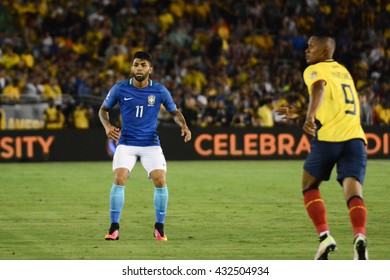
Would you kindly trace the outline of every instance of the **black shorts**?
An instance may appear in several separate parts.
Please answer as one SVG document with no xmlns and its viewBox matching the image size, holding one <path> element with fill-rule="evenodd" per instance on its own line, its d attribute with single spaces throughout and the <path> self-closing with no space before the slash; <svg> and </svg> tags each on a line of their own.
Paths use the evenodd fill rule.
<svg viewBox="0 0 390 280">
<path fill-rule="evenodd" d="M 354 139 L 343 142 L 329 142 L 319 141 L 314 138 L 311 141 L 311 150 L 304 164 L 304 168 L 307 172 L 318 180 L 323 181 L 328 181 L 330 177 L 334 165 L 337 164 L 337 179 L 341 185 L 343 180 L 343 179 L 349 177 L 354 177 L 363 185 L 366 173 L 367 157 L 366 147 L 364 141 L 361 139 Z"/>
</svg>

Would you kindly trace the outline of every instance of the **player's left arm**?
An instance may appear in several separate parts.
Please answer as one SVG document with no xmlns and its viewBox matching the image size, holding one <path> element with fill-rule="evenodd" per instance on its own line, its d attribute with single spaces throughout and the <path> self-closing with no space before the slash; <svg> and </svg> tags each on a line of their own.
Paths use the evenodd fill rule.
<svg viewBox="0 0 390 280">
<path fill-rule="evenodd" d="M 188 127 L 185 118 L 181 112 L 177 109 L 176 104 L 175 104 L 169 91 L 163 86 L 161 91 L 162 95 L 162 102 L 165 108 L 170 114 L 173 118 L 176 124 L 180 126 L 181 128 L 181 135 L 184 136 L 184 141 L 187 142 L 191 140 L 191 132 Z"/>
<path fill-rule="evenodd" d="M 181 136 L 184 136 L 184 141 L 187 142 L 191 140 L 191 132 L 188 127 L 186 123 L 186 121 L 182 113 L 177 109 L 176 110 L 170 113 L 174 120 L 176 124 L 178 124 L 181 128 Z"/>
<path fill-rule="evenodd" d="M 322 103 L 324 95 L 324 88 L 326 84 L 327 83 L 323 80 L 319 80 L 315 82 L 314 82 L 311 87 L 312 87 L 308 108 L 306 115 L 306 119 L 303 128 L 304 131 L 309 134 L 313 136 L 315 136 L 316 127 L 315 120 L 315 116 Z"/>
</svg>

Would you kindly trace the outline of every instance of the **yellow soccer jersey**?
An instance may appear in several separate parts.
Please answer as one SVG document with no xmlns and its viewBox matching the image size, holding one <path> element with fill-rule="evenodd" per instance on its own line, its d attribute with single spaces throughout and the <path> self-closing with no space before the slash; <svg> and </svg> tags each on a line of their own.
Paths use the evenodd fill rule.
<svg viewBox="0 0 390 280">
<path fill-rule="evenodd" d="M 360 109 L 358 96 L 355 87 L 354 82 L 350 74 L 346 68 L 334 60 L 329 60 L 311 65 L 306 68 L 303 75 L 306 86 L 310 95 L 312 94 L 312 85 L 317 81 L 322 80 L 326 82 L 323 102 L 316 114 L 316 118 L 321 124 L 317 132 L 317 138 L 322 141 L 337 142 L 345 141 L 356 138 L 361 138 L 367 143 L 364 131 L 361 126 L 360 117 Z"/>
</svg>

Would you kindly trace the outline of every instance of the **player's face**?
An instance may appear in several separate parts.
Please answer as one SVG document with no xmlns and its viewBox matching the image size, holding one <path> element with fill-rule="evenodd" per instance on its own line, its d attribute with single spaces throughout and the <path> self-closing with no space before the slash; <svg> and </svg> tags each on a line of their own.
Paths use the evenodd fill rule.
<svg viewBox="0 0 390 280">
<path fill-rule="evenodd" d="M 148 61 L 141 59 L 135 58 L 137 59 L 134 59 L 132 67 L 132 73 L 135 79 L 140 82 L 144 81 L 149 75 L 152 71 L 152 68 L 148 62 Z"/>
<path fill-rule="evenodd" d="M 306 50 L 305 49 L 305 54 L 306 62 L 309 64 L 313 64 L 319 62 L 323 59 L 324 51 L 324 47 L 320 40 L 317 39 L 319 38 L 314 37 L 310 37 L 309 41 L 308 42 L 308 46 Z"/>
</svg>

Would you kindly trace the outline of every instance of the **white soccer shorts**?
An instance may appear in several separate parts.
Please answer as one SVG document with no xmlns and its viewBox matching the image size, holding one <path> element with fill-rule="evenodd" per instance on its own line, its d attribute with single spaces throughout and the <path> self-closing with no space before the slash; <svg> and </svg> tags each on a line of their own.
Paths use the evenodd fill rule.
<svg viewBox="0 0 390 280">
<path fill-rule="evenodd" d="M 113 159 L 113 170 L 120 168 L 127 168 L 131 174 L 131 172 L 135 165 L 139 156 L 142 165 L 147 172 L 149 178 L 150 172 L 157 169 L 166 171 L 167 167 L 166 160 L 161 147 L 159 146 L 152 146 L 144 147 L 134 146 L 118 145 L 115 152 Z"/>
</svg>

